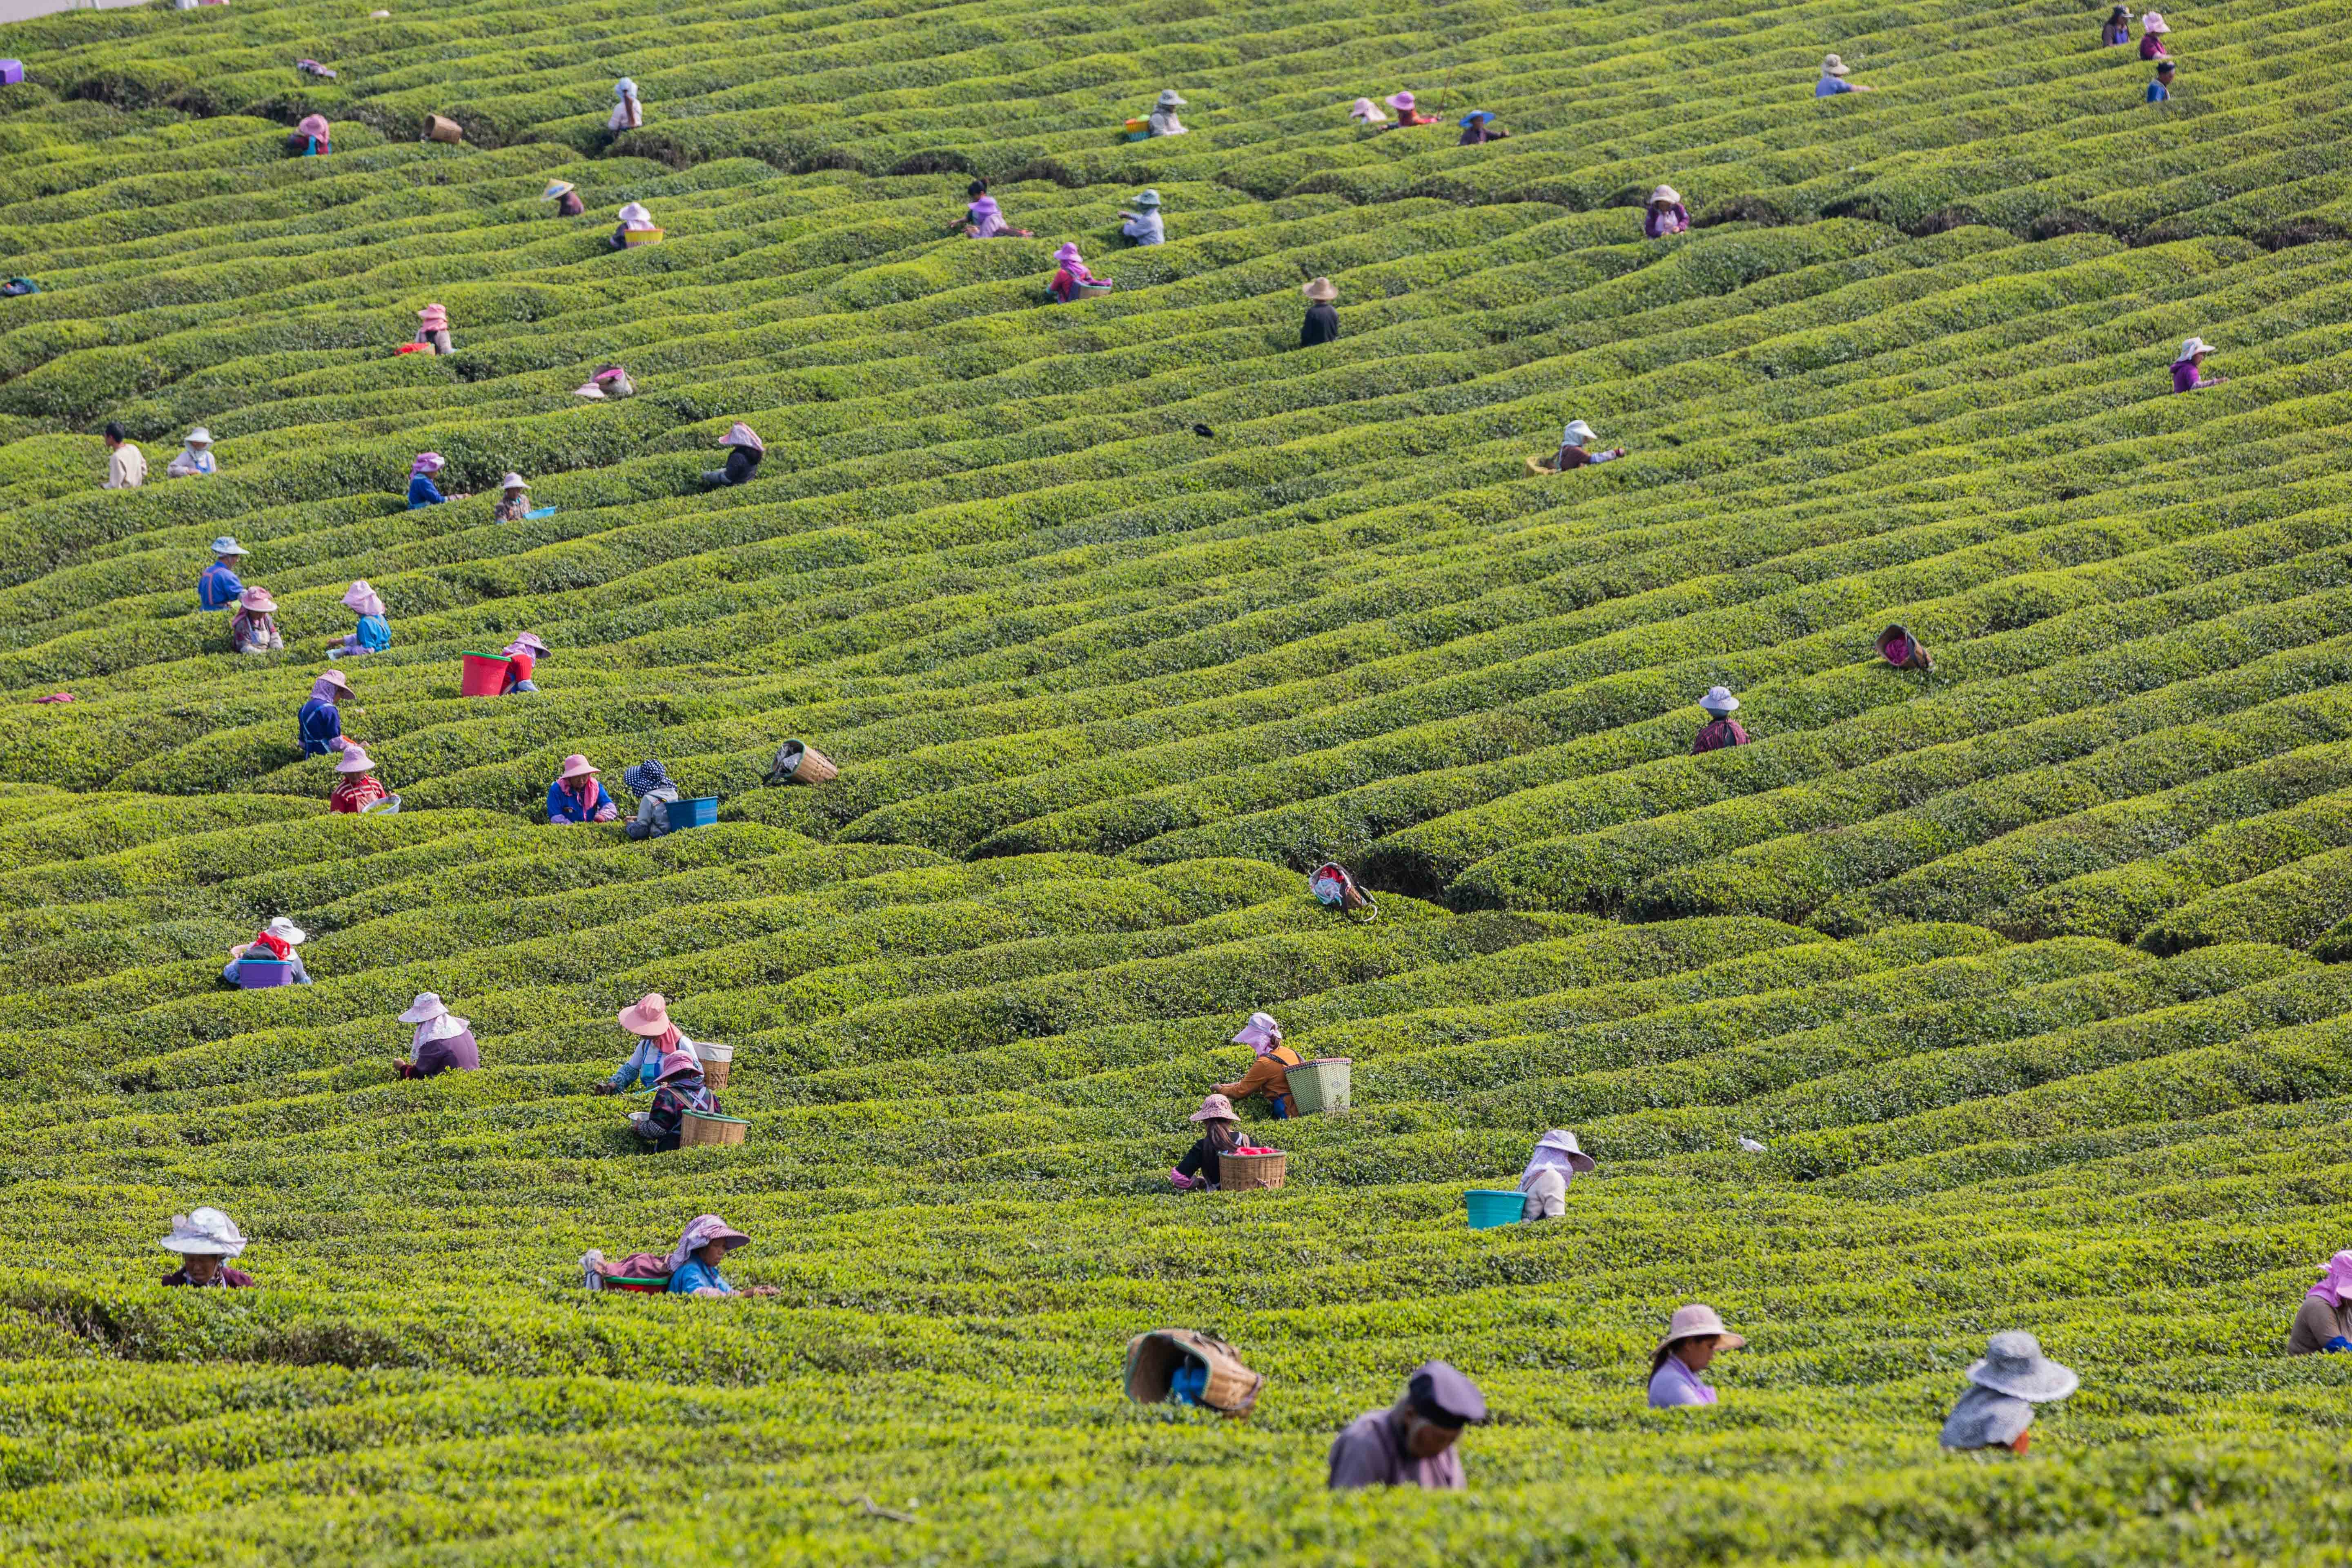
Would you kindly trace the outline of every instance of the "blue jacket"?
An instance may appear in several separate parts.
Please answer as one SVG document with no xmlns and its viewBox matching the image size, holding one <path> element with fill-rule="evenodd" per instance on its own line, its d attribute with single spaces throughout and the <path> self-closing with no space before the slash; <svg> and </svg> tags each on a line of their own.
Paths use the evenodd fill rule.
<svg viewBox="0 0 2352 1568">
<path fill-rule="evenodd" d="M 242 583 L 230 568 L 215 561 L 200 575 L 197 585 L 200 607 L 207 611 L 233 609 L 242 591 Z"/>
<path fill-rule="evenodd" d="M 298 742 L 305 757 L 324 755 L 335 749 L 330 742 L 341 735 L 340 713 L 335 704 L 321 698 L 313 697 L 305 701 L 298 715 Z"/>
<path fill-rule="evenodd" d="M 551 784 L 545 803 L 550 823 L 583 823 L 591 821 L 596 812 L 612 807 L 612 801 L 598 780 L 583 816 L 578 798 L 559 779 Z"/>
<path fill-rule="evenodd" d="M 387 620 L 380 616 L 362 616 L 358 618 L 355 636 L 360 647 L 371 653 L 384 651 L 389 647 L 391 641 Z"/>
<path fill-rule="evenodd" d="M 437 489 L 430 476 L 419 473 L 412 475 L 407 492 L 407 502 L 409 509 L 413 510 L 430 505 L 443 503 L 446 499 Z"/>
<path fill-rule="evenodd" d="M 689 1258 L 686 1263 L 670 1276 L 667 1288 L 668 1293 L 689 1293 L 700 1288 L 709 1287 L 731 1292 L 732 1288 L 717 1270 L 698 1258 Z"/>
</svg>

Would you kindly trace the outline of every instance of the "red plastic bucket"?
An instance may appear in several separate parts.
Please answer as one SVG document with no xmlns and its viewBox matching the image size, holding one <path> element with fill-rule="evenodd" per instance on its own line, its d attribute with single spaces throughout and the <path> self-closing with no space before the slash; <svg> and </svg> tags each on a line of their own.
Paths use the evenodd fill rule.
<svg viewBox="0 0 2352 1568">
<path fill-rule="evenodd" d="M 464 666 L 460 694 L 467 697 L 495 697 L 502 692 L 509 665 L 508 658 L 468 652 L 463 655 Z"/>
</svg>

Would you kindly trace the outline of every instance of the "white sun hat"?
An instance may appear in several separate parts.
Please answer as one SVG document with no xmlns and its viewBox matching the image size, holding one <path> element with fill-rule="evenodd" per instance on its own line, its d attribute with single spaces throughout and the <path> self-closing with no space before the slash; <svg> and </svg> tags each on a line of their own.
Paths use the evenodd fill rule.
<svg viewBox="0 0 2352 1568">
<path fill-rule="evenodd" d="M 1727 713 L 1738 710 L 1740 705 L 1738 700 L 1729 692 L 1727 688 L 1719 685 L 1710 688 L 1700 700 L 1700 706 L 1706 711 L 1717 713 Z"/>
<path fill-rule="evenodd" d="M 1824 74 L 1843 78 L 1851 73 L 1837 53 L 1832 53 L 1825 56 L 1822 68 Z"/>
<path fill-rule="evenodd" d="M 1563 431 L 1563 444 L 1581 446 L 1596 439 L 1596 434 L 1587 422 L 1580 419 L 1570 421 Z"/>
<path fill-rule="evenodd" d="M 443 1000 L 437 994 L 428 992 L 417 994 L 409 1008 L 397 1017 L 400 1022 L 415 1024 L 423 1023 L 446 1016 L 448 1010 Z"/>
<path fill-rule="evenodd" d="M 283 915 L 270 919 L 264 930 L 270 935 L 291 945 L 299 945 L 307 940 L 307 933 Z"/>
<path fill-rule="evenodd" d="M 184 439 L 187 445 L 212 445 L 213 438 L 208 429 L 201 426 L 191 430 Z"/>
<path fill-rule="evenodd" d="M 2200 337 L 2192 335 L 2183 342 L 2175 362 L 2191 359 L 2196 353 L 2211 352 L 2211 346 Z"/>
<path fill-rule="evenodd" d="M 1654 204 L 1662 202 L 1678 205 L 1682 200 L 1681 195 L 1670 185 L 1662 184 L 1651 195 L 1649 198 L 1650 203 Z"/>
<path fill-rule="evenodd" d="M 188 1214 L 173 1215 L 172 1233 L 159 1243 L 163 1248 L 183 1255 L 205 1255 L 231 1259 L 240 1254 L 248 1243 L 233 1221 L 221 1210 L 208 1206 L 196 1208 Z"/>
<path fill-rule="evenodd" d="M 2150 11 L 2142 16 L 2143 32 L 2158 35 L 2168 34 L 2171 30 L 2160 13 Z"/>
</svg>

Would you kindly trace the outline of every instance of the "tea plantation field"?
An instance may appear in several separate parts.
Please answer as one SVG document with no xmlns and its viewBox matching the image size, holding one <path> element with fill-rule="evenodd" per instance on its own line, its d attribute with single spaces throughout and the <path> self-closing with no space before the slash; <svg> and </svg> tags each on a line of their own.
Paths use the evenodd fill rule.
<svg viewBox="0 0 2352 1568">
<path fill-rule="evenodd" d="M 15 1092 L 0 1175 L 0 1542 L 61 1564 L 1388 1564 L 2352 1562 L 2351 1358 L 2284 1356 L 2286 1325 L 2352 1211 L 2352 40 L 2336 8 L 2233 1 L 2171 14 L 2172 101 L 2089 4 L 1263 3 L 874 4 L 244 0 L 184 13 L 147 5 L 0 26 L 0 272 L 40 286 L 0 303 L 0 1056 Z M 1165 1175 L 1255 1008 L 1309 1055 L 1354 1058 L 1353 1112 L 1248 1127 L 1290 1154 L 1280 1192 L 1180 1195 Z M 693 1037 L 729 1042 L 744 1146 L 645 1155 L 597 1084 L 627 1049 L 614 1011 L 653 990 Z M 1441 1355 L 1480 1383 L 1498 1419 L 1464 1437 L 1467 1495 L 1324 1493 L 1330 1434 Z M 397 816 L 333 816 L 293 722 L 362 576 L 388 602 L 392 649 L 337 665 Z M 1990 1332 L 2017 1326 L 2084 1378 L 2020 1456 L 1941 1454 L 1937 1429 Z M 1222 1333 L 1270 1381 L 1246 1422 L 1128 1405 L 1118 1384 L 1127 1338 L 1168 1324 Z M 654 753 L 720 821 L 651 842 L 543 822 L 546 784 L 571 752 L 619 774 Z M 727 1271 L 774 1298 L 686 1301 L 581 1289 L 581 1253 L 660 1250 L 712 1209 L 755 1237 Z M 1708 1412 L 1643 1408 L 1650 1345 L 1690 1300 L 1743 1332 Z M 1469 1231 L 1463 1189 L 1505 1186 L 1554 1126 L 1600 1159 L 1554 1222 Z M 171 1215 L 209 1202 L 243 1225 L 257 1292 L 163 1290 Z M 223 531 L 279 604 L 284 653 L 237 657 L 194 584 Z M 398 1082 L 399 1010 L 430 989 L 474 1022 L 484 1070 Z M 277 914 L 307 927 L 308 988 L 225 990 L 225 951 Z M 460 654 L 540 635 L 536 697 L 461 698 Z M 1381 918 L 1353 925 L 1315 903 L 1301 873 L 1332 856 L 1374 889 Z M 1530 477 L 1571 417 L 1631 455 L 1602 468 Z M 1701 692 L 1733 688 L 1751 745 L 1691 756 Z M 1365 134 L 1346 106 L 1404 87 L 1446 123 Z M 1062 241 L 1118 283 L 1106 299 L 1043 302 Z M 952 235 L 976 174 L 1034 239 Z M 787 736 L 841 764 L 822 788 L 761 784 Z M 766 442 L 751 483 L 702 490 L 736 420 Z M 1339 340 L 1300 350 L 1301 284 L 1338 283 Z M 110 419 L 147 452 L 144 489 L 101 490 Z M 1174 87 L 1188 134 L 1130 143 L 1118 128 Z M 1890 668 L 1873 639 L 1899 621 L 1934 650 L 1932 673 Z M 1696 226 L 1645 241 L 1639 202 L 1669 182 Z M 428 302 L 446 305 L 457 353 L 397 355 Z M 1170 242 L 1128 248 L 1117 216 L 1151 186 Z M 2194 333 L 2223 384 L 2176 396 L 2167 366 Z M 410 459 L 430 449 L 456 504 L 407 510 Z M 163 475 L 193 425 L 217 437 L 215 477 Z M 512 468 L 549 515 L 498 523 L 490 492 Z M 288 158 L 287 129 L 311 111 L 334 124 L 329 156 Z M 667 237 L 622 254 L 606 238 L 634 200 Z M 639 395 L 589 403 L 572 389 L 618 362 Z M 1827 51 L 1876 92 L 1813 99 Z M 644 126 L 605 129 L 620 74 L 643 89 Z M 1451 120 L 1477 108 L 1513 134 L 1460 148 Z"/>
</svg>

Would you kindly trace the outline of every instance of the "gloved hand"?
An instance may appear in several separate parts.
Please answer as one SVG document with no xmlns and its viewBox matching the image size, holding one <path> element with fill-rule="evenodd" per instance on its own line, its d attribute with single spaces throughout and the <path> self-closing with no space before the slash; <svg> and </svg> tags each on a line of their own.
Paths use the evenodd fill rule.
<svg viewBox="0 0 2352 1568">
<path fill-rule="evenodd" d="M 2328 1342 L 2324 1347 L 2324 1352 L 2352 1352 L 2352 1340 L 2339 1334 Z"/>
</svg>

